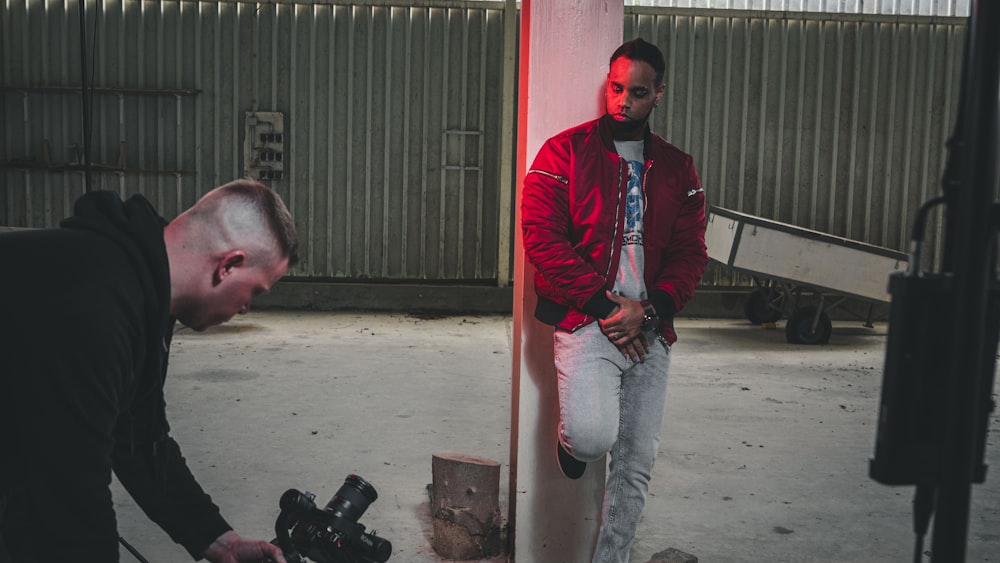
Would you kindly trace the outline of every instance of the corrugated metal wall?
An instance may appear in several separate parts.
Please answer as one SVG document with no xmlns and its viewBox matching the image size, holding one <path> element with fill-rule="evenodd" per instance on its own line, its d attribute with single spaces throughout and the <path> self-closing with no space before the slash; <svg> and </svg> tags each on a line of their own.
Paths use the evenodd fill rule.
<svg viewBox="0 0 1000 563">
<path fill-rule="evenodd" d="M 653 127 L 694 156 L 709 203 L 892 249 L 907 250 L 912 220 L 920 204 L 939 192 L 945 154 L 944 143 L 952 131 L 964 44 L 964 21 L 954 19 L 715 11 L 635 8 L 627 12 L 625 37 L 642 36 L 664 47 L 667 58 L 667 90 Z M 739 283 L 713 272 L 704 280 L 708 285 Z"/>
<path fill-rule="evenodd" d="M 969 15 L 969 0 L 625 0 L 625 6 L 648 6 L 682 8 L 725 9 L 781 11 L 802 11 L 847 14 L 918 15 L 923 16 L 955 16 L 964 17 Z"/>
<path fill-rule="evenodd" d="M 95 187 L 145 194 L 170 218 L 208 189 L 242 175 L 243 113 L 258 110 L 285 113 L 284 179 L 272 184 L 290 206 L 303 239 L 303 261 L 294 273 L 317 278 L 494 281 L 497 277 L 500 111 L 502 106 L 503 4 L 446 2 L 409 6 L 377 2 L 360 5 L 286 2 L 87 0 L 88 33 L 94 46 L 93 160 L 109 170 L 94 173 Z M 81 84 L 77 0 L 0 0 L 3 52 L 0 74 L 4 121 L 0 138 L 0 161 L 8 160 L 0 193 L 0 223 L 16 226 L 52 225 L 69 212 L 71 202 L 84 191 L 75 145 L 82 139 L 80 94 L 67 87 Z"/>
<path fill-rule="evenodd" d="M 304 260 L 293 274 L 318 278 L 349 279 L 491 281 L 509 270 L 498 268 L 502 215 L 511 211 L 501 196 L 503 2 L 410 2 L 406 7 L 379 0 L 357 5 L 323 2 L 204 0 L 87 0 L 87 26 L 92 42 L 93 160 L 107 169 L 94 173 L 96 187 L 145 194 L 170 218 L 206 191 L 241 174 L 244 112 L 277 111 L 285 113 L 285 178 L 272 184 L 291 206 L 305 243 Z M 919 203 L 937 192 L 956 102 L 965 21 L 956 19 L 628 7 L 624 24 L 625 37 L 641 35 L 658 43 L 668 55 L 667 98 L 656 112 L 654 128 L 695 157 L 711 203 L 894 249 L 905 249 L 909 225 Z M 0 166 L 0 225 L 50 226 L 69 213 L 72 201 L 83 191 L 79 168 L 80 118 L 79 21 L 74 0 L 0 0 Z M 715 272 L 704 281 L 710 286 L 742 283 Z"/>
</svg>

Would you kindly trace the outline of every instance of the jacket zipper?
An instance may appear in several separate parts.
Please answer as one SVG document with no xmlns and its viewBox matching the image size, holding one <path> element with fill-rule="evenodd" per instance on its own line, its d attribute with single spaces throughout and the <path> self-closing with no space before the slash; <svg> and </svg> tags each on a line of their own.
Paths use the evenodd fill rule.
<svg viewBox="0 0 1000 563">
<path fill-rule="evenodd" d="M 568 178 L 542 170 L 535 169 L 531 169 L 527 172 L 528 174 L 535 173 L 540 174 L 551 178 L 565 185 L 569 184 Z"/>
<path fill-rule="evenodd" d="M 618 218 L 621 207 L 622 197 L 622 166 L 623 158 L 619 155 L 618 160 L 618 169 L 619 167 L 618 181 L 616 185 L 617 191 L 617 201 L 615 209 L 615 216 L 614 226 L 612 234 L 612 245 L 607 266 L 605 277 L 606 281 L 610 276 L 610 271 L 613 260 L 613 255 L 617 238 L 617 227 L 619 223 L 619 218 Z M 617 243 L 619 247 L 622 243 Z"/>
<path fill-rule="evenodd" d="M 646 166 L 643 174 L 642 183 L 643 205 L 643 220 L 644 230 L 645 232 L 646 216 L 646 211 L 648 208 L 648 192 L 647 188 L 648 184 L 647 182 L 649 171 L 652 165 L 652 161 L 650 160 L 646 162 Z M 645 241 L 645 234 L 643 237 L 643 241 Z M 646 290 L 648 296 L 648 287 Z"/>
<path fill-rule="evenodd" d="M 606 281 L 610 276 L 610 272 L 615 246 L 617 239 L 617 229 L 619 221 L 618 217 L 621 207 L 622 200 L 621 196 L 622 188 L 622 165 L 623 159 L 619 155 L 618 160 L 618 180 L 616 185 L 617 193 L 617 201 L 615 209 L 615 219 L 612 234 L 612 246 L 610 250 L 605 276 Z M 588 319 L 590 319 L 592 315 L 584 315 L 584 321 L 575 326 L 572 330 L 575 331 L 589 323 Z M 622 243 L 618 243 L 619 248 Z"/>
</svg>

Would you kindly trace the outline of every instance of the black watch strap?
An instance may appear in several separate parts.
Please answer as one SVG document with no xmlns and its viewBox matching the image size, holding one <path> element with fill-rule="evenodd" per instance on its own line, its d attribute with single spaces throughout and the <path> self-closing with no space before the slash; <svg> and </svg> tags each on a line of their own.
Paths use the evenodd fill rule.
<svg viewBox="0 0 1000 563">
<path fill-rule="evenodd" d="M 644 316 L 641 327 L 644 332 L 658 328 L 660 321 L 658 314 L 652 304 L 648 301 L 643 300 L 641 303 L 643 307 Z"/>
</svg>

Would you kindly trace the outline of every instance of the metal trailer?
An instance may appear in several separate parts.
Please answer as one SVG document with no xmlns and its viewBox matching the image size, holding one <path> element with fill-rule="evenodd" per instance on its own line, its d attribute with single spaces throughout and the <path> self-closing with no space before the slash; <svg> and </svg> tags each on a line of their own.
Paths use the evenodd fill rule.
<svg viewBox="0 0 1000 563">
<path fill-rule="evenodd" d="M 832 322 L 827 312 L 853 299 L 870 304 L 864 325 L 871 328 L 875 305 L 889 303 L 888 278 L 890 273 L 906 269 L 909 256 L 905 253 L 710 205 L 707 215 L 706 243 L 709 257 L 733 271 L 751 275 L 755 287 L 745 302 L 746 319 L 755 324 L 774 323 L 787 313 L 786 334 L 787 342 L 799 344 L 826 344 L 832 332 Z M 811 299 L 803 299 L 803 290 L 811 294 Z"/>
</svg>

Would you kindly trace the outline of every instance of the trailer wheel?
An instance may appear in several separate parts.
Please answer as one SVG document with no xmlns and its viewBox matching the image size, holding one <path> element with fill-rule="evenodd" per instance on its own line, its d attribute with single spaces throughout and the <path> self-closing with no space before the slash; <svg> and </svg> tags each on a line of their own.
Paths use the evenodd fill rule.
<svg viewBox="0 0 1000 563">
<path fill-rule="evenodd" d="M 786 338 L 789 343 L 796 344 L 818 345 L 827 343 L 832 333 L 832 321 L 826 313 L 820 312 L 815 332 L 812 328 L 812 324 L 817 315 L 817 309 L 813 307 L 803 307 L 795 311 L 789 318 L 786 325 Z"/>
<path fill-rule="evenodd" d="M 778 321 L 782 315 L 782 311 L 771 306 L 770 294 L 773 293 L 769 290 L 767 291 L 760 289 L 756 289 L 749 294 L 746 299 L 744 309 L 746 317 L 752 324 L 758 325 L 766 323 L 772 323 Z"/>
</svg>

